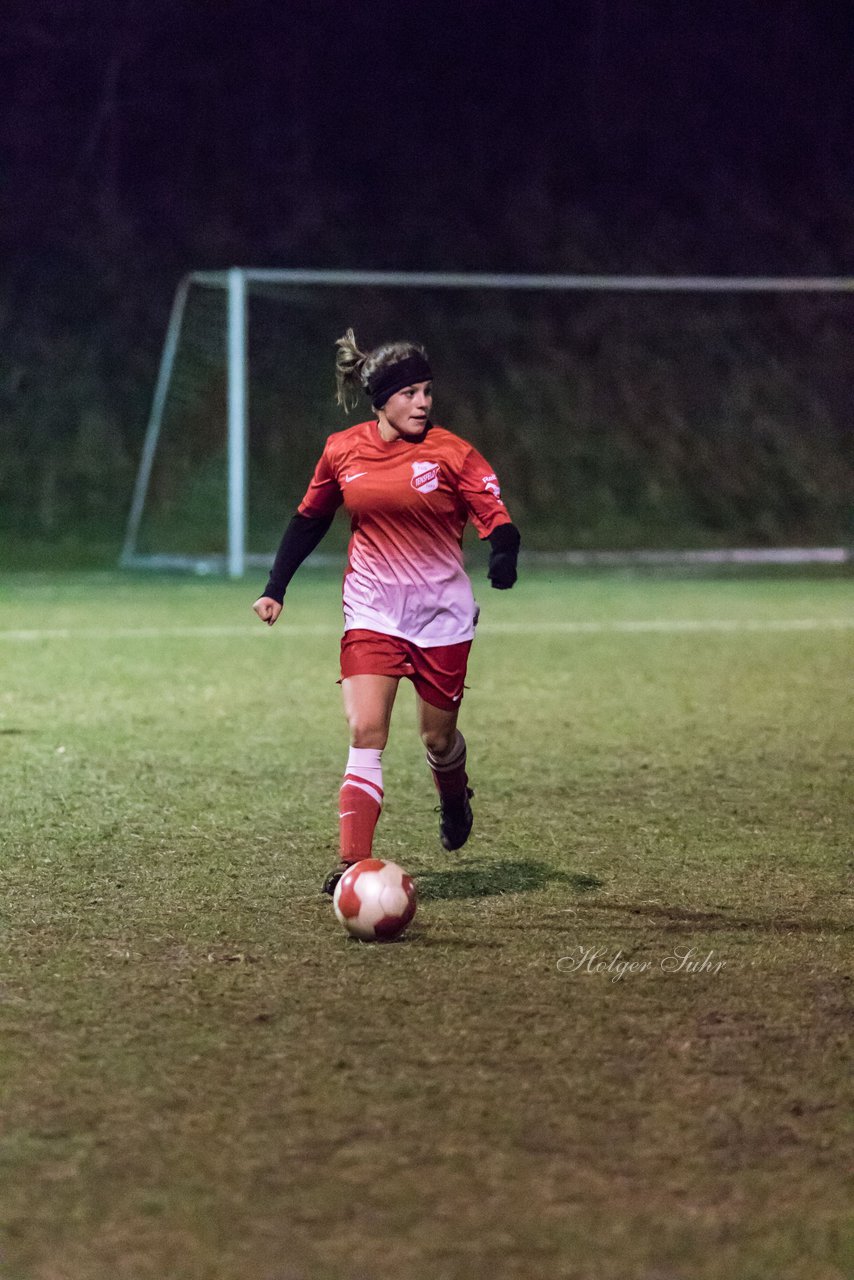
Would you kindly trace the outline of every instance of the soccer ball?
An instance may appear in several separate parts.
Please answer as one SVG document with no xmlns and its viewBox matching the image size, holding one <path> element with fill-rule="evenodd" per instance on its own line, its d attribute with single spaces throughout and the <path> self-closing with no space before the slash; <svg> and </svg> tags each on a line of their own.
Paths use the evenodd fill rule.
<svg viewBox="0 0 854 1280">
<path fill-rule="evenodd" d="M 333 903 L 336 916 L 351 935 L 362 941 L 389 941 L 397 937 L 413 918 L 416 910 L 416 894 L 413 881 L 398 864 L 377 859 L 364 859 L 357 862 L 343 874 L 334 892 Z"/>
</svg>

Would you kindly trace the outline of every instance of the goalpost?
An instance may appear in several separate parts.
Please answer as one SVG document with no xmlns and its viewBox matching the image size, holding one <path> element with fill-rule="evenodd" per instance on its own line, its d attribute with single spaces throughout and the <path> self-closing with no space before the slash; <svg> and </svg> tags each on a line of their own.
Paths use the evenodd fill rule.
<svg viewBox="0 0 854 1280">
<path fill-rule="evenodd" d="M 740 294 L 750 293 L 809 294 L 847 293 L 854 290 L 854 277 L 833 277 L 553 275 L 235 268 L 222 271 L 193 271 L 180 282 L 172 306 L 131 503 L 120 561 L 122 567 L 149 568 L 178 568 L 226 572 L 232 578 L 241 578 L 249 565 L 268 565 L 271 553 L 251 555 L 247 547 L 247 465 L 250 422 L 249 385 L 250 354 L 248 300 L 253 286 L 324 289 L 337 288 L 528 291 L 534 293 L 602 292 Z M 227 548 L 225 555 L 209 554 L 186 555 L 146 553 L 139 549 L 139 534 L 180 344 L 189 294 L 193 285 L 220 293 L 226 301 L 223 341 L 226 373 L 226 502 Z M 845 560 L 845 548 L 804 549 L 799 558 L 819 560 Z M 750 551 L 699 551 L 692 553 L 694 560 L 751 558 Z M 793 551 L 768 549 L 754 553 L 757 560 L 793 559 Z M 672 558 L 673 552 L 638 553 L 639 559 Z"/>
</svg>

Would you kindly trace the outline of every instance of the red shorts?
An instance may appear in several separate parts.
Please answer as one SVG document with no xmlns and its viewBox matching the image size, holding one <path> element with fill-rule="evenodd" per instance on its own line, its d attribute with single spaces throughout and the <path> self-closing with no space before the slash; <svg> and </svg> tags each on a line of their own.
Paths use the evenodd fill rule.
<svg viewBox="0 0 854 1280">
<path fill-rule="evenodd" d="M 411 679 L 419 696 L 431 705 L 444 710 L 455 710 L 463 699 L 464 683 L 471 640 L 450 645 L 421 648 L 402 638 L 366 629 L 353 629 L 345 632 L 341 641 L 341 679 L 362 674 L 368 674 Z"/>
</svg>

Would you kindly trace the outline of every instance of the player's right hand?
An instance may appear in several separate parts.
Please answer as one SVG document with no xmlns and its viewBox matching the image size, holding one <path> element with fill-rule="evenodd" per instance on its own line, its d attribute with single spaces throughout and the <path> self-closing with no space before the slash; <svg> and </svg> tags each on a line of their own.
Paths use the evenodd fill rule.
<svg viewBox="0 0 854 1280">
<path fill-rule="evenodd" d="M 259 618 L 270 626 L 274 624 L 281 612 L 283 607 L 281 603 L 269 597 L 263 596 L 253 604 L 252 608 Z"/>
</svg>

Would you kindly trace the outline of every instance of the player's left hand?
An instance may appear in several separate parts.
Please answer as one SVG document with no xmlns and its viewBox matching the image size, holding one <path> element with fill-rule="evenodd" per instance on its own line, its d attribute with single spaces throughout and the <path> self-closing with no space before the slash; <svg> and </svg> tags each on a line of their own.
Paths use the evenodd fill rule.
<svg viewBox="0 0 854 1280">
<path fill-rule="evenodd" d="M 517 579 L 517 571 L 514 556 L 493 552 L 490 561 L 488 575 L 493 588 L 502 590 L 511 589 Z"/>
<path fill-rule="evenodd" d="M 492 549 L 490 555 L 487 573 L 493 588 L 504 590 L 511 588 L 517 580 L 517 558 L 521 540 L 518 531 L 513 523 L 504 523 L 497 526 L 488 537 Z"/>
</svg>

